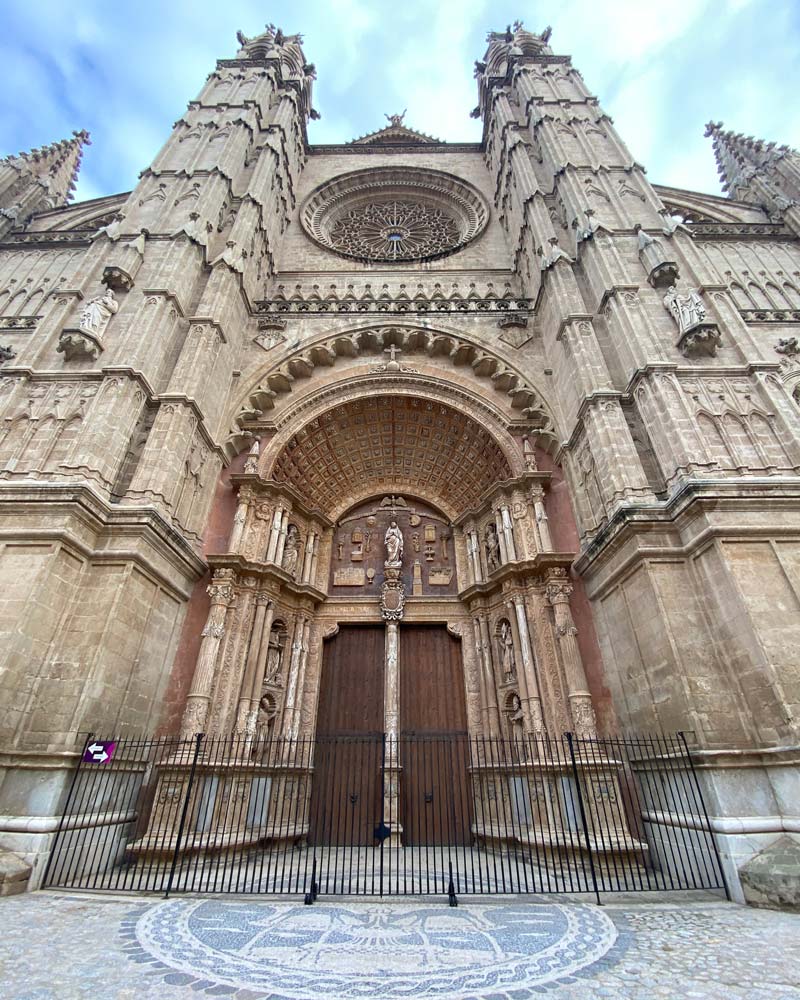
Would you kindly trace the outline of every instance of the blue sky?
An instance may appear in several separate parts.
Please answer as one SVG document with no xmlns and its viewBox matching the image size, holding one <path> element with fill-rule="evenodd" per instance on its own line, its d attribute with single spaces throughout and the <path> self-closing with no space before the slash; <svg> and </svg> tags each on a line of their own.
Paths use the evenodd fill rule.
<svg viewBox="0 0 800 1000">
<path fill-rule="evenodd" d="M 236 50 L 235 30 L 258 35 L 267 20 L 305 36 L 304 51 L 318 71 L 314 102 L 323 117 L 308 130 L 312 142 L 343 142 L 382 126 L 385 112 L 408 110 L 406 124 L 446 140 L 477 141 L 481 127 L 468 116 L 477 101 L 472 62 L 484 54 L 486 30 L 499 30 L 518 17 L 534 32 L 553 25 L 553 51 L 570 55 L 652 181 L 717 193 L 719 189 L 710 143 L 702 135 L 706 120 L 723 120 L 728 128 L 795 146 L 800 145 L 800 0 L 537 0 L 272 0 L 175 0 L 120 3 L 103 0 L 3 0 L 0 57 L 6 79 L 0 93 L 0 154 L 13 153 L 68 136 L 73 129 L 88 128 L 94 144 L 86 150 L 77 197 L 90 198 L 131 188 L 219 58 L 231 58 Z"/>
</svg>

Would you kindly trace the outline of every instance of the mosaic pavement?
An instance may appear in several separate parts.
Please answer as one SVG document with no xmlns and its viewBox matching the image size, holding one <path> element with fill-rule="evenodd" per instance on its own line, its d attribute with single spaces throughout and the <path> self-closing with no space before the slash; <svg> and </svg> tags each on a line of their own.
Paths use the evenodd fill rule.
<svg viewBox="0 0 800 1000">
<path fill-rule="evenodd" d="M 6 1000 L 65 1000 L 90 997 L 99 1000 L 200 999 L 206 997 L 231 997 L 235 1000 L 400 1000 L 533 1000 L 543 995 L 562 1000 L 707 1000 L 800 1000 L 800 916 L 745 908 L 717 901 L 618 899 L 600 908 L 587 903 L 560 899 L 470 899 L 453 910 L 440 901 L 319 901 L 312 907 L 281 901 L 182 897 L 163 901 L 42 892 L 0 901 L 0 995 Z"/>
</svg>

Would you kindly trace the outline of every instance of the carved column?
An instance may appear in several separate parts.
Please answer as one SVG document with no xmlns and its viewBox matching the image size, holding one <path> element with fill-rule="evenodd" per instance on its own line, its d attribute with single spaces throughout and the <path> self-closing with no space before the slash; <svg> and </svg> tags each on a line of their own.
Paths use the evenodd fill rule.
<svg viewBox="0 0 800 1000">
<path fill-rule="evenodd" d="M 316 535 L 314 531 L 310 529 L 307 534 L 301 575 L 300 579 L 302 584 L 309 582 L 311 564 Z"/>
<path fill-rule="evenodd" d="M 497 691 L 494 666 L 492 654 L 492 646 L 489 633 L 488 622 L 485 615 L 481 614 L 477 617 L 479 623 L 484 666 L 486 677 L 486 691 L 489 722 L 489 731 L 491 736 L 499 737 L 502 733 L 500 716 L 497 699 Z"/>
<path fill-rule="evenodd" d="M 290 739 L 296 739 L 299 733 L 305 683 L 305 676 L 309 655 L 311 624 L 310 619 L 306 619 L 304 625 L 301 638 L 301 646 L 299 658 L 297 682 L 291 722 L 289 732 Z"/>
<path fill-rule="evenodd" d="M 397 621 L 390 620 L 386 622 L 386 641 L 384 695 L 384 731 L 389 742 L 389 753 L 395 756 L 399 731 L 399 626 Z"/>
<path fill-rule="evenodd" d="M 228 547 L 229 551 L 233 553 L 239 553 L 249 508 L 250 500 L 250 496 L 240 494 L 236 512 L 233 521 L 233 526 Z"/>
<path fill-rule="evenodd" d="M 276 565 L 280 566 L 283 558 L 287 536 L 288 527 L 290 514 L 289 511 L 284 509 L 282 515 L 274 561 Z"/>
<path fill-rule="evenodd" d="M 500 560 L 502 566 L 509 561 L 509 555 L 506 543 L 505 531 L 504 530 L 500 509 L 499 507 L 494 509 L 494 515 L 495 525 L 500 552 Z"/>
<path fill-rule="evenodd" d="M 275 602 L 269 601 L 267 605 L 266 615 L 263 621 L 261 633 L 261 638 L 256 667 L 252 679 L 249 695 L 249 712 L 247 720 L 247 729 L 248 735 L 254 734 L 257 726 L 258 714 L 263 682 L 266 672 L 267 661 L 269 652 L 269 642 L 275 610 Z"/>
<path fill-rule="evenodd" d="M 322 545 L 322 536 L 317 533 L 314 539 L 314 546 L 311 559 L 308 583 L 314 587 L 316 580 L 318 565 L 320 549 Z M 334 533 L 329 532 L 332 539 Z"/>
<path fill-rule="evenodd" d="M 500 509 L 501 520 L 507 556 L 507 561 L 512 561 L 516 560 L 516 548 L 514 540 L 512 520 L 507 506 L 503 504 Z"/>
<path fill-rule="evenodd" d="M 202 641 L 194 674 L 183 717 L 181 728 L 181 735 L 187 737 L 202 731 L 206 721 L 220 643 L 224 633 L 225 620 L 230 603 L 233 599 L 232 574 L 231 570 L 221 570 L 216 572 L 207 590 L 211 600 L 211 606 L 205 626 L 202 632 Z"/>
<path fill-rule="evenodd" d="M 251 630 L 250 639 L 245 669 L 240 688 L 239 701 L 237 713 L 237 730 L 242 731 L 246 730 L 251 712 L 251 694 L 256 684 L 256 677 L 262 643 L 264 642 L 264 624 L 266 612 L 270 604 L 268 596 L 260 592 L 256 597 L 256 603 Z"/>
<path fill-rule="evenodd" d="M 515 595 L 512 599 L 519 638 L 522 665 L 521 674 L 524 675 L 527 701 L 527 710 L 526 715 L 533 733 L 542 733 L 545 727 L 538 681 L 529 635 L 526 611 L 523 596 Z"/>
<path fill-rule="evenodd" d="M 491 734 L 491 724 L 489 706 L 489 699 L 486 674 L 486 667 L 480 629 L 479 619 L 475 616 L 473 623 L 474 644 L 478 661 L 479 688 L 481 701 L 481 709 L 482 735 Z"/>
<path fill-rule="evenodd" d="M 573 588 L 571 582 L 564 576 L 554 574 L 548 578 L 547 595 L 554 611 L 555 627 L 564 668 L 573 727 L 577 736 L 590 737 L 596 735 L 596 721 L 585 674 L 576 638 L 577 630 L 571 612 L 569 601 Z"/>
<path fill-rule="evenodd" d="M 269 563 L 276 561 L 276 553 L 280 536 L 280 531 L 283 515 L 283 508 L 278 504 L 275 508 L 273 515 L 265 561 Z"/>
<path fill-rule="evenodd" d="M 289 738 L 290 734 L 298 685 L 299 664 L 303 641 L 303 633 L 305 628 L 306 620 L 302 615 L 298 615 L 295 620 L 292 643 L 286 695 L 284 703 L 282 732 L 285 738 Z"/>
</svg>

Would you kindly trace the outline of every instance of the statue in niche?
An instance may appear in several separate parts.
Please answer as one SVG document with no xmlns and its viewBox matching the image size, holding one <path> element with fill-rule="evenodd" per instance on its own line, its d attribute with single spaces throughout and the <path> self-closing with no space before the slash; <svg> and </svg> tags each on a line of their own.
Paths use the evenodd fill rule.
<svg viewBox="0 0 800 1000">
<path fill-rule="evenodd" d="M 513 634 L 511 626 L 508 620 L 503 619 L 500 624 L 500 628 L 498 637 L 500 648 L 502 668 L 505 682 L 511 680 L 515 675 L 515 659 Z"/>
<path fill-rule="evenodd" d="M 500 566 L 500 547 L 496 527 L 491 521 L 486 527 L 484 544 L 488 571 L 490 574 Z"/>
<path fill-rule="evenodd" d="M 270 632 L 267 657 L 264 680 L 264 685 L 270 685 L 281 686 L 281 681 L 282 642 L 280 634 L 274 627 Z"/>
<path fill-rule="evenodd" d="M 506 704 L 505 712 L 507 719 L 509 736 L 511 740 L 516 741 L 522 740 L 523 736 L 523 725 L 524 717 L 521 700 L 518 694 L 513 693 L 509 698 Z"/>
<path fill-rule="evenodd" d="M 288 527 L 282 562 L 282 569 L 294 578 L 298 563 L 300 539 L 298 530 L 296 526 L 292 524 Z"/>
<path fill-rule="evenodd" d="M 247 474 L 253 474 L 258 472 L 258 468 L 260 449 L 260 441 L 257 437 L 249 449 L 247 460 L 245 460 L 244 471 Z"/>
<path fill-rule="evenodd" d="M 680 295 L 674 285 L 670 285 L 663 301 L 666 308 L 673 316 L 681 334 L 685 333 L 706 322 L 706 308 L 697 290 L 691 289 L 684 295 Z"/>
<path fill-rule="evenodd" d="M 523 457 L 527 471 L 538 471 L 534 448 L 528 436 L 526 435 L 522 437 Z"/>
<path fill-rule="evenodd" d="M 257 722 L 258 726 L 267 728 L 267 730 L 271 730 L 277 715 L 277 708 L 273 699 L 269 694 L 264 694 L 259 701 L 258 717 Z"/>
<path fill-rule="evenodd" d="M 81 314 L 79 324 L 80 329 L 96 336 L 100 336 L 111 317 L 119 310 L 119 305 L 114 297 L 113 292 L 110 288 L 101 296 L 97 296 L 89 300 L 84 307 Z"/>
<path fill-rule="evenodd" d="M 395 520 L 392 520 L 386 532 L 384 540 L 387 552 L 387 565 L 392 565 L 399 566 L 402 560 L 404 543 L 402 532 Z"/>
</svg>

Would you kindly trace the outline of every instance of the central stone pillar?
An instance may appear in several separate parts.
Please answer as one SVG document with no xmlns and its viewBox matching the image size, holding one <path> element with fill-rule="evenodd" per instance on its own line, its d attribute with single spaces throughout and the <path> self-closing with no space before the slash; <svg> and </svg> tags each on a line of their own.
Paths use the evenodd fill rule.
<svg viewBox="0 0 800 1000">
<path fill-rule="evenodd" d="M 404 542 L 402 532 L 395 521 L 391 521 L 384 540 L 388 556 L 384 564 L 385 577 L 380 596 L 381 615 L 386 624 L 384 686 L 384 729 L 385 749 L 382 778 L 383 794 L 383 822 L 388 828 L 388 847 L 401 847 L 402 831 L 399 814 L 401 768 L 399 754 L 399 681 L 400 647 L 399 624 L 404 614 L 405 592 L 400 576 L 402 565 Z"/>
</svg>

